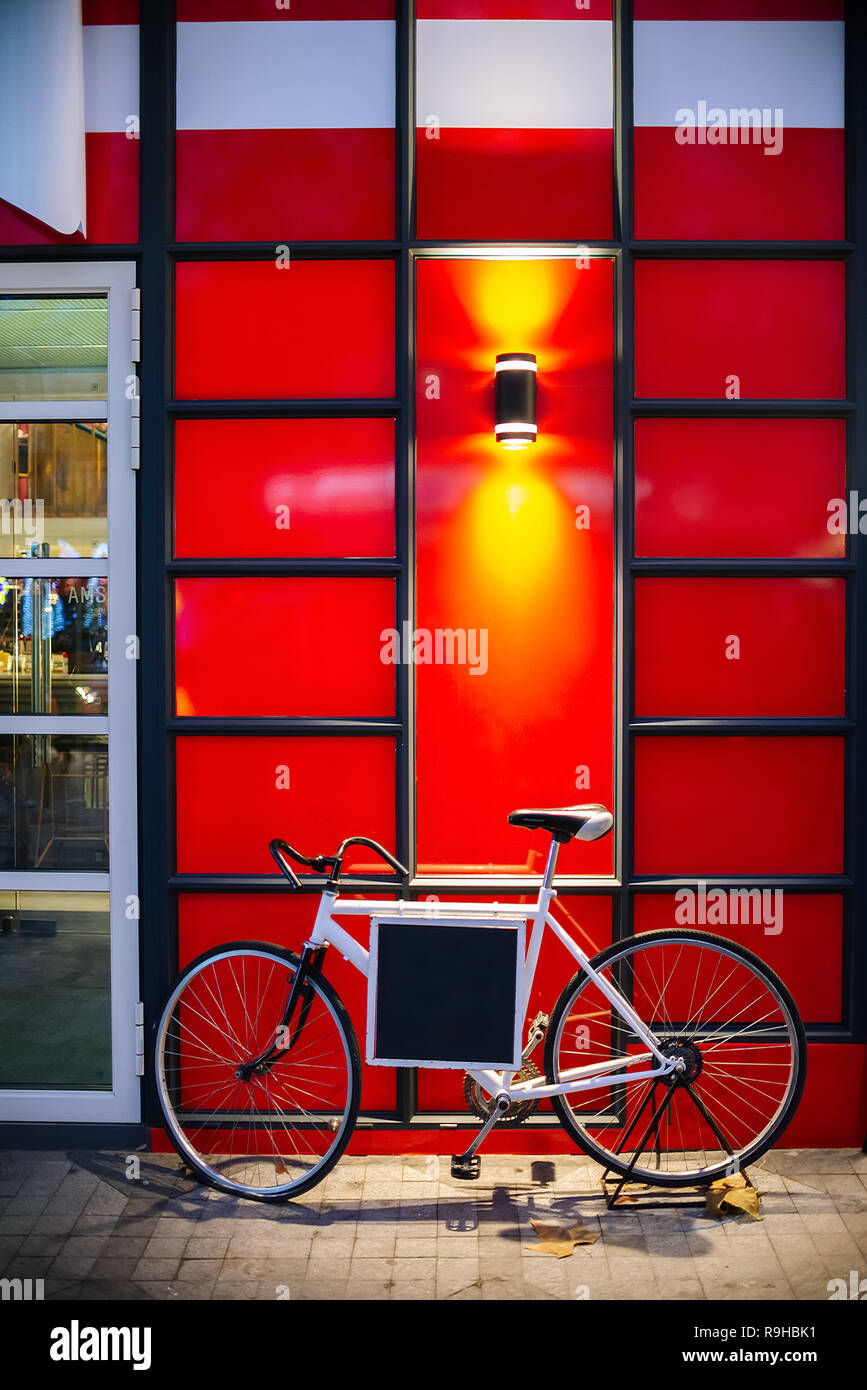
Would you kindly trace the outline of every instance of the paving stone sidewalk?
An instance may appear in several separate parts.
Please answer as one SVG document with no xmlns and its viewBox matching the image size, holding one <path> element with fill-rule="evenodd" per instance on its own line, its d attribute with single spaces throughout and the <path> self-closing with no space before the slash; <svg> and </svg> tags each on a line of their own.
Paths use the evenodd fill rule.
<svg viewBox="0 0 867 1390">
<path fill-rule="evenodd" d="M 609 1213 L 599 1189 L 600 1169 L 579 1156 L 482 1156 L 482 1179 L 470 1184 L 450 1179 L 448 1158 L 344 1157 L 326 1181 L 294 1202 L 273 1207 L 242 1201 L 193 1183 L 174 1157 L 140 1154 L 138 1177 L 130 1155 L 111 1152 L 0 1152 L 0 1279 L 43 1279 L 45 1299 L 66 1300 L 356 1300 L 504 1300 L 588 1298 L 592 1300 L 827 1300 L 830 1279 L 867 1278 L 867 1155 L 853 1150 L 775 1151 L 750 1172 L 763 1195 L 760 1223 L 743 1216 L 717 1221 L 679 1195 L 658 1194 Z M 534 1252 L 532 1217 L 568 1226 L 579 1221 L 602 1238 L 562 1259 Z"/>
</svg>

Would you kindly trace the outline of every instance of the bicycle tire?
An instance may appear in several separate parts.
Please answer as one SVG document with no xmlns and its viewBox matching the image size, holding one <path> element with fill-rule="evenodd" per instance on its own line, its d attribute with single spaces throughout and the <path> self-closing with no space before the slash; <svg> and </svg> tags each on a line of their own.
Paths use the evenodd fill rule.
<svg viewBox="0 0 867 1390">
<path fill-rule="evenodd" d="M 743 946 L 711 933 L 674 928 L 640 934 L 615 943 L 592 958 L 590 965 L 611 980 L 614 966 L 620 967 L 615 983 L 629 973 L 633 1005 L 645 1022 L 652 1021 L 663 1051 L 676 1053 L 685 1063 L 685 1076 L 730 1147 L 726 1152 L 694 1101 L 688 1115 L 678 1108 L 685 1097 L 685 1080 L 661 1084 L 680 1095 L 656 1097 L 653 1081 L 616 1083 L 617 1090 L 601 1077 L 598 1089 L 551 1098 L 561 1123 L 578 1147 L 610 1172 L 665 1188 L 705 1184 L 755 1162 L 778 1141 L 796 1110 L 806 1081 L 806 1034 L 790 992 L 769 965 Z M 661 992 L 651 966 L 663 962 L 665 946 L 680 949 L 697 947 L 709 968 L 712 952 L 718 959 L 711 986 L 722 958 L 730 960 L 741 973 L 741 991 L 748 979 L 761 980 L 779 1011 L 781 1023 L 767 1023 L 761 1014 L 753 1021 L 738 1016 L 763 1007 L 759 999 L 740 1001 L 728 1025 L 713 1016 L 724 1006 L 709 1007 L 716 992 L 706 995 L 702 1007 L 695 1002 L 701 961 L 697 962 L 686 1019 L 649 1019 L 644 1015 L 655 993 L 664 1004 L 669 986 L 664 980 Z M 642 1047 L 638 1038 L 620 1021 L 611 1023 L 610 1005 L 583 969 L 567 984 L 554 1007 L 545 1043 L 546 1080 L 558 1085 L 562 1071 L 594 1060 L 594 1050 L 605 1056 L 604 1035 L 608 1033 L 608 1058 Z M 741 1094 L 743 1110 L 756 1109 L 762 1095 L 774 1105 L 758 1132 L 738 1143 L 735 1131 L 725 1133 L 734 1120 L 723 1114 Z M 739 1090 L 729 1085 L 733 1073 L 717 1078 L 727 1053 L 711 1062 L 713 1054 L 727 1048 L 730 1058 L 745 1057 L 737 1063 Z M 581 1121 L 582 1098 L 606 1093 L 616 1106 L 601 1119 L 598 1101 L 585 1105 Z M 661 1106 L 666 1117 L 668 1149 L 662 1142 L 662 1118 L 653 1133 L 652 1120 Z M 575 1048 L 563 1051 L 568 1023 L 577 1019 Z M 653 1148 L 627 1149 L 630 1135 L 651 1139 Z M 599 1037 L 598 1047 L 586 1046 L 590 1026 L 584 1016 L 593 1018 Z M 785 1083 L 779 1097 L 758 1085 L 755 1072 L 759 1066 L 766 1068 L 758 1077 L 765 1087 Z M 689 985 L 689 972 L 685 972 L 686 985 L 674 985 L 668 999 L 686 998 L 676 993 Z M 769 1052 L 750 1055 L 750 1038 Z M 718 1081 L 714 1102 L 710 1100 L 710 1082 Z M 788 1077 L 768 1074 L 789 1066 Z M 686 1134 L 697 1134 L 696 1143 L 686 1144 Z M 609 1040 L 620 1036 L 619 1053 Z M 641 1106 L 651 1132 L 645 1134 Z M 718 1143 L 709 1149 L 705 1141 L 712 1136 Z M 673 1116 L 680 1134 L 674 1134 Z"/>
<path fill-rule="evenodd" d="M 354 1130 L 360 1102 L 361 1058 L 353 1025 L 340 997 L 318 970 L 308 970 L 309 1004 L 304 1027 L 295 1045 L 258 1075 L 239 1080 L 236 1067 L 259 1056 L 274 1042 L 300 958 L 294 951 L 264 942 L 231 942 L 203 953 L 185 967 L 167 1000 L 157 1030 L 155 1049 L 157 1090 L 171 1143 L 189 1168 L 217 1189 L 262 1202 L 279 1202 L 302 1194 L 323 1179 L 339 1160 Z M 254 1013 L 248 1008 L 247 984 L 259 997 Z M 300 1020 L 300 1003 L 292 1022 Z"/>
</svg>

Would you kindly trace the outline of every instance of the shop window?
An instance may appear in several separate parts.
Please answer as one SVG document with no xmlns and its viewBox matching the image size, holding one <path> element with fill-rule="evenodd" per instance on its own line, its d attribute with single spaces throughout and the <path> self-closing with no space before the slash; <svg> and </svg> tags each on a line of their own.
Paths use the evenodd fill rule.
<svg viewBox="0 0 867 1390">
<path fill-rule="evenodd" d="M 787 736 L 678 736 L 640 736 L 635 743 L 635 867 L 637 874 L 835 874 L 843 870 L 843 787 L 844 741 L 841 737 Z"/>
<path fill-rule="evenodd" d="M 27 557 L 105 560 L 108 541 L 107 502 L 107 463 L 108 435 L 106 422 L 5 421 L 0 423 L 0 553 L 5 559 Z M 0 396 L 4 373 L 0 367 Z"/>
<path fill-rule="evenodd" d="M 0 961 L 2 965 L 2 1008 L 0 1018 L 0 1087 L 12 1089 L 75 1090 L 110 1090 L 112 1084 L 111 971 L 109 893 L 63 892 L 0 890 Z M 63 1047 L 45 1047 L 46 1038 L 64 1038 Z"/>
<path fill-rule="evenodd" d="M 200 420 L 178 421 L 175 426 L 175 554 L 184 557 L 392 557 L 395 552 L 394 486 L 395 440 L 393 419 Z"/>
<path fill-rule="evenodd" d="M 204 736 L 178 737 L 176 744 L 177 792 L 177 859 L 179 873 L 278 873 L 267 847 L 273 837 L 285 838 L 304 854 L 332 853 L 346 836 L 364 835 L 395 851 L 395 742 L 390 737 L 280 737 L 251 735 L 234 737 Z M 381 873 L 382 860 L 356 846 L 344 861 L 345 872 Z"/>
<path fill-rule="evenodd" d="M 844 237 L 844 62 L 843 5 L 835 0 L 812 0 L 793 6 L 763 3 L 732 7 L 701 0 L 637 0 L 634 9 L 634 185 L 636 235 L 641 238 L 673 238 L 773 240 L 830 240 Z"/>
<path fill-rule="evenodd" d="M 0 737 L 0 867 L 4 871 L 107 872 L 109 866 L 108 767 L 108 737 L 73 733 L 56 735 L 34 734 L 16 735 L 3 733 Z"/>
<path fill-rule="evenodd" d="M 394 263 L 390 260 L 332 261 L 280 260 L 279 252 L 275 260 L 239 262 L 180 262 L 176 268 L 176 390 L 179 398 L 389 398 L 394 393 L 395 347 Z"/>
<path fill-rule="evenodd" d="M 638 578 L 635 589 L 636 667 L 635 713 L 639 716 L 841 716 L 845 714 L 845 580 L 838 578 L 658 578 Z"/>
<path fill-rule="evenodd" d="M 501 240 L 581 237 L 606 238 L 612 235 L 613 143 L 613 77 L 611 4 L 606 0 L 593 1 L 592 12 L 544 0 L 503 3 L 490 0 L 422 0 L 418 3 L 416 120 L 418 233 L 421 237 Z"/>
<path fill-rule="evenodd" d="M 845 527 L 838 527 L 828 506 L 836 499 L 846 499 L 846 426 L 844 420 L 731 419 L 638 419 L 635 426 L 635 552 L 641 557 L 754 557 L 843 558 L 846 552 Z"/>
<path fill-rule="evenodd" d="M 0 715 L 26 714 L 96 716 L 108 713 L 108 602 L 109 582 L 105 576 L 55 578 L 54 576 L 0 576 Z"/>
<path fill-rule="evenodd" d="M 635 267 L 635 350 L 636 396 L 731 399 L 766 398 L 841 398 L 845 396 L 845 267 L 843 261 L 639 260 Z"/>
<path fill-rule="evenodd" d="M 254 577 L 248 578 L 191 578 L 176 581 L 175 664 L 177 714 L 198 716 L 395 717 L 395 666 L 383 661 L 384 644 L 394 626 L 394 584 L 391 579 Z"/>
<path fill-rule="evenodd" d="M 82 400 L 105 401 L 107 385 L 108 323 L 108 300 L 105 294 L 0 294 L 0 401 Z"/>
<path fill-rule="evenodd" d="M 189 241 L 386 239 L 394 236 L 395 122 L 395 32 L 393 0 L 358 0 L 354 3 L 273 3 L 181 2 L 178 7 L 177 46 L 177 237 Z"/>
</svg>

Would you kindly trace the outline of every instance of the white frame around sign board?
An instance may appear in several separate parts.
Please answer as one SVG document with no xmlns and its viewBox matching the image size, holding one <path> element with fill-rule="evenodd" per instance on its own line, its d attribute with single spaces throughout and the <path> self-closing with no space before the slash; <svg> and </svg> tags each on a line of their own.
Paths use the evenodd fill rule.
<svg viewBox="0 0 867 1390">
<path fill-rule="evenodd" d="M 468 1071 L 474 1069 L 519 1070 L 522 1064 L 523 989 L 526 951 L 526 916 L 515 916 L 512 908 L 511 916 L 493 915 L 477 918 L 454 916 L 424 915 L 393 911 L 387 915 L 371 916 L 367 986 L 366 1061 L 368 1065 Z M 424 1058 L 397 1058 L 376 1055 L 376 1007 L 379 957 L 379 925 L 402 925 L 411 929 L 416 925 L 433 926 L 447 930 L 451 927 L 476 927 L 497 930 L 508 929 L 515 934 L 515 986 L 512 1002 L 512 1056 L 507 1059 L 458 1059 L 440 1060 Z"/>
</svg>

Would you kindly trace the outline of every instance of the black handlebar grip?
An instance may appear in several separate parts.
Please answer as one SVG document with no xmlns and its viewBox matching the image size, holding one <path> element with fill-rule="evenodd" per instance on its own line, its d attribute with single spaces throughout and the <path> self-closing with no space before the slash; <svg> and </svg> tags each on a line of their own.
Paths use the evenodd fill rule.
<svg viewBox="0 0 867 1390">
<path fill-rule="evenodd" d="M 285 841 L 275 838 L 269 842 L 269 851 L 283 874 L 290 882 L 294 889 L 300 889 L 302 885 L 300 879 L 289 866 L 284 857 L 293 853 L 291 848 Z"/>
</svg>

